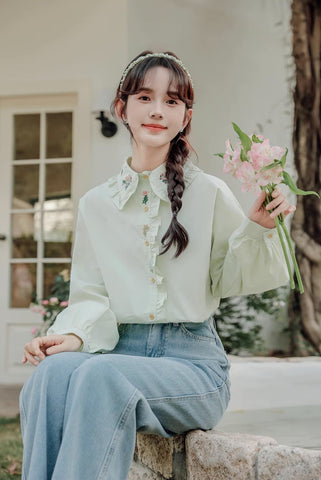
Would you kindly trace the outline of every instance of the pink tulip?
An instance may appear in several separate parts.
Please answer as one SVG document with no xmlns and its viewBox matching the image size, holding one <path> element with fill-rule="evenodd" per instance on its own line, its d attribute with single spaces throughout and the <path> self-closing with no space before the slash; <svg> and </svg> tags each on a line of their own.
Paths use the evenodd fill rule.
<svg viewBox="0 0 321 480">
<path fill-rule="evenodd" d="M 60 306 L 63 307 L 64 307 L 68 306 L 68 301 L 62 301 L 61 303 L 60 301 Z"/>
<path fill-rule="evenodd" d="M 259 190 L 257 182 L 256 173 L 252 165 L 248 161 L 244 161 L 240 166 L 235 173 L 235 177 L 241 181 L 243 185 L 242 186 L 242 192 L 247 192 L 253 189 L 256 193 Z"/>
<path fill-rule="evenodd" d="M 273 158 L 271 154 L 270 139 L 264 139 L 263 143 L 257 143 L 253 142 L 250 150 L 247 154 L 248 160 L 252 163 L 255 170 L 257 172 L 262 168 L 267 165 L 273 162 Z"/>
<path fill-rule="evenodd" d="M 246 134 L 233 122 L 233 127 L 239 138 L 244 143 L 239 142 L 237 148 L 233 151 L 229 138 L 226 141 L 226 151 L 223 155 L 224 163 L 223 173 L 231 173 L 242 182 L 242 191 L 247 192 L 253 190 L 258 197 L 263 190 L 266 196 L 266 200 L 270 203 L 270 196 L 272 191 L 276 185 L 282 182 L 289 186 L 292 191 L 297 194 L 318 194 L 315 192 L 302 192 L 292 185 L 293 181 L 289 178 L 289 174 L 283 170 L 285 164 L 287 149 L 283 147 L 270 145 L 270 140 L 260 135 L 256 135 L 260 142 L 256 141 L 255 136 Z M 274 219 L 289 273 L 291 288 L 295 288 L 295 284 L 286 245 L 288 246 L 293 264 L 297 280 L 300 293 L 304 291 L 301 277 L 289 233 L 285 224 L 283 215 L 279 214 Z M 221 157 L 223 154 L 215 154 Z M 240 157 L 242 152 L 242 161 Z M 282 156 L 284 158 L 281 163 Z"/>
<path fill-rule="evenodd" d="M 42 305 L 48 305 L 49 303 L 49 301 L 47 300 L 43 300 L 42 303 Z"/>
<path fill-rule="evenodd" d="M 261 186 L 265 186 L 269 184 L 277 184 L 281 183 L 283 177 L 282 176 L 282 167 L 279 165 L 275 167 L 268 170 L 259 172 L 257 176 L 258 178 L 258 184 Z"/>
<path fill-rule="evenodd" d="M 241 146 L 239 141 L 236 145 L 236 146 L 235 150 L 232 149 L 229 138 L 227 139 L 225 143 L 226 147 L 226 150 L 223 156 L 224 162 L 223 173 L 232 173 L 234 176 L 237 169 L 238 169 L 242 162 L 240 158 Z"/>
</svg>

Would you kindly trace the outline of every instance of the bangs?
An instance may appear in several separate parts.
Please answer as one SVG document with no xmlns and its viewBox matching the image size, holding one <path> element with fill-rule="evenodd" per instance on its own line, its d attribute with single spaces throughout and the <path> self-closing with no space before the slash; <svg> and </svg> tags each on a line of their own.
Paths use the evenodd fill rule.
<svg viewBox="0 0 321 480">
<path fill-rule="evenodd" d="M 122 90 L 122 94 L 133 95 L 138 94 L 143 88 L 147 72 L 154 67 L 161 66 L 167 68 L 169 71 L 169 77 L 170 77 L 167 90 L 173 93 L 173 96 L 175 96 L 185 103 L 188 108 L 192 108 L 194 95 L 187 76 L 175 62 L 172 62 L 165 58 L 151 58 L 143 62 L 137 64 L 128 74 L 124 82 Z"/>
</svg>

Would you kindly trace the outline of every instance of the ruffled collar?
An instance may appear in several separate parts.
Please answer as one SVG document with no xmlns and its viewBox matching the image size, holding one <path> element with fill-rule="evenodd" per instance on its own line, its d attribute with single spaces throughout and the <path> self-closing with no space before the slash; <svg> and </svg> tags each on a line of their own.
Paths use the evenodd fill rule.
<svg viewBox="0 0 321 480">
<path fill-rule="evenodd" d="M 132 157 L 128 157 L 124 162 L 122 166 L 119 174 L 112 177 L 107 181 L 107 185 L 109 193 L 115 205 L 121 210 L 136 190 L 140 176 L 145 179 L 149 178 L 150 184 L 153 191 L 160 199 L 166 202 L 170 202 L 167 191 L 166 162 L 163 163 L 154 169 L 152 170 L 147 170 L 139 173 L 133 170 L 130 165 Z M 190 185 L 197 174 L 201 169 L 194 165 L 190 159 L 188 159 L 183 167 L 184 172 L 185 190 Z"/>
</svg>

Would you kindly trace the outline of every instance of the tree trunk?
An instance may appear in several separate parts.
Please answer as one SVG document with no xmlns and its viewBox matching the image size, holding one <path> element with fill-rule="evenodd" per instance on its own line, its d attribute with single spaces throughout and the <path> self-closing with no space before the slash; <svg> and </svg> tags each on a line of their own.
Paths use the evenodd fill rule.
<svg viewBox="0 0 321 480">
<path fill-rule="evenodd" d="M 320 119 L 321 111 L 320 104 L 321 82 L 321 0 L 292 0 L 292 16 L 291 23 L 293 35 L 293 53 L 296 69 L 296 84 L 294 94 L 294 104 L 295 102 L 293 141 L 294 160 L 298 175 L 298 187 L 304 190 L 315 190 L 321 197 L 321 126 Z M 315 196 L 298 196 L 297 209 L 293 217 L 291 228 L 292 237 L 296 247 L 296 253 L 305 291 L 302 295 L 294 292 L 289 307 L 290 328 L 294 332 L 293 343 L 295 354 L 305 355 L 310 354 L 312 345 L 315 353 L 321 353 L 321 201 Z"/>
</svg>

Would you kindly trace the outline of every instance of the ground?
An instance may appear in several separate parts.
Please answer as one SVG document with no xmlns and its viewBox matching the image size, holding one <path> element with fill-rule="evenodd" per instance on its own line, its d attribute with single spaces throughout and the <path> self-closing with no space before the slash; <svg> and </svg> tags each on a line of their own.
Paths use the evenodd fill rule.
<svg viewBox="0 0 321 480">
<path fill-rule="evenodd" d="M 0 480 L 21 480 L 22 450 L 22 441 L 20 427 L 20 420 L 18 416 L 14 418 L 0 418 Z"/>
</svg>

